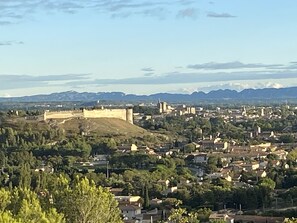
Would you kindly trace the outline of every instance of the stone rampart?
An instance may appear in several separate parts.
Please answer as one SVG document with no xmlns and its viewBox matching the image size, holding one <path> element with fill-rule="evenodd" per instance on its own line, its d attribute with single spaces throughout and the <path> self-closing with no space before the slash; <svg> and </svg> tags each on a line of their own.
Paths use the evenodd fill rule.
<svg viewBox="0 0 297 223">
<path fill-rule="evenodd" d="M 88 110 L 86 109 L 74 111 L 46 111 L 44 114 L 44 120 L 53 119 L 59 119 L 80 118 L 116 118 L 124 120 L 132 124 L 133 124 L 133 109 L 128 108 L 130 109 L 98 109 Z"/>
</svg>

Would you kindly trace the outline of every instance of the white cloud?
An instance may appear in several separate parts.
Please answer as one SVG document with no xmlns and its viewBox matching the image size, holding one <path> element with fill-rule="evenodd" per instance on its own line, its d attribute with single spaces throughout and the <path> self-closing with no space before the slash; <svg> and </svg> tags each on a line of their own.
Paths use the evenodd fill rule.
<svg viewBox="0 0 297 223">
<path fill-rule="evenodd" d="M 114 1 L 110 0 L 88 0 L 84 1 L 76 0 L 6 0 L 0 0 L 0 25 L 6 25 L 18 23 L 38 12 L 61 12 L 71 14 L 77 13 L 84 10 L 93 10 L 98 13 L 109 15 L 111 17 L 120 17 L 120 18 L 132 16 L 148 16 L 162 18 L 168 14 L 179 15 L 193 18 L 195 15 L 195 10 L 188 9 L 184 10 L 183 8 L 186 6 L 198 5 L 196 1 L 182 0 L 149 0 L 151 1 L 143 0 L 118 0 Z"/>
<path fill-rule="evenodd" d="M 232 15 L 228 13 L 220 13 L 212 12 L 208 12 L 207 15 L 207 17 L 216 18 L 236 18 L 237 16 Z"/>
<path fill-rule="evenodd" d="M 278 88 L 276 89 L 281 88 L 282 88 L 285 86 L 279 83 L 267 82 L 259 85 L 263 86 L 261 87 L 270 88 Z"/>
<path fill-rule="evenodd" d="M 234 61 L 232 62 L 226 62 L 222 63 L 216 62 L 212 62 L 200 64 L 188 65 L 187 67 L 191 69 L 204 70 L 219 70 L 238 69 L 244 69 L 263 68 L 278 68 L 283 66 L 280 64 L 271 64 L 253 63 L 243 63 L 239 61 Z"/>
<path fill-rule="evenodd" d="M 197 91 L 198 92 L 199 91 L 206 92 L 206 93 L 214 90 L 225 89 L 235 90 L 239 92 L 240 91 L 251 88 L 252 89 L 274 88 L 281 88 L 285 87 L 283 84 L 272 82 L 259 83 L 259 82 L 254 83 L 250 82 L 249 83 L 245 82 L 232 82 L 230 83 L 225 83 L 212 85 L 210 84 L 206 86 L 196 87 L 192 87 L 180 88 L 171 92 L 178 93 L 185 93 L 190 94 Z"/>
<path fill-rule="evenodd" d="M 3 97 L 8 98 L 12 97 L 11 96 L 9 93 L 5 93 L 3 96 Z"/>
<path fill-rule="evenodd" d="M 178 12 L 177 17 L 180 18 L 187 18 L 196 19 L 198 16 L 198 10 L 195 8 L 185 8 L 187 9 L 183 9 Z"/>
<path fill-rule="evenodd" d="M 0 90 L 19 89 L 30 88 L 43 87 L 47 87 L 50 85 L 61 85 L 66 83 L 70 81 L 88 80 L 89 78 L 89 74 L 63 74 L 59 75 L 46 75 L 42 76 L 24 75 L 0 75 Z"/>
<path fill-rule="evenodd" d="M 21 41 L 0 41 L 0 46 L 8 46 L 17 45 L 21 45 L 25 43 Z"/>
</svg>

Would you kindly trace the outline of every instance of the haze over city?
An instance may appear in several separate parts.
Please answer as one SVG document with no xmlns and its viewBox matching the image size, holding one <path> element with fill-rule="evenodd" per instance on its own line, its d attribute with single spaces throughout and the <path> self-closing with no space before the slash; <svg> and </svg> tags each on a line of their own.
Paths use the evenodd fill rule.
<svg viewBox="0 0 297 223">
<path fill-rule="evenodd" d="M 18 96 L 74 90 L 81 92 L 122 91 L 127 93 L 148 94 L 159 92 L 190 93 L 194 91 L 209 91 L 215 89 L 230 89 L 241 90 L 247 88 L 284 87 L 297 86 L 297 60 L 296 56 L 297 48 L 296 39 L 297 31 L 295 27 L 297 2 L 286 0 L 281 1 L 271 0 L 243 0 L 239 1 L 221 0 L 214 1 L 192 0 L 84 0 L 1 0 L 0 7 L 0 96 Z"/>
</svg>

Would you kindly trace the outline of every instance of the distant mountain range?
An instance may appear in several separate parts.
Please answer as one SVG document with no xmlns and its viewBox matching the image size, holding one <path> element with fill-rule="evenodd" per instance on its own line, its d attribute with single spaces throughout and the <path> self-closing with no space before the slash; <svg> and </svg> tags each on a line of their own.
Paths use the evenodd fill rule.
<svg viewBox="0 0 297 223">
<path fill-rule="evenodd" d="M 142 95 L 126 94 L 122 92 L 100 92 L 96 93 L 84 92 L 81 93 L 73 91 L 62 92 L 60 93 L 55 93 L 44 95 L 39 95 L 19 97 L 9 97 L 11 98 L 4 97 L 0 98 L 0 102 L 47 102 L 86 101 L 84 102 L 92 101 L 96 101 L 100 100 L 122 102 L 145 102 L 156 101 L 160 100 L 170 102 L 187 102 L 191 103 L 195 102 L 212 100 L 215 101 L 223 101 L 221 100 L 232 101 L 267 100 L 278 100 L 297 99 L 297 87 L 291 87 L 287 88 L 282 88 L 278 89 L 274 88 L 256 89 L 246 89 L 239 92 L 232 90 L 215 90 L 208 93 L 200 92 L 194 92 L 191 94 L 182 94 L 160 93 L 149 95 Z"/>
</svg>

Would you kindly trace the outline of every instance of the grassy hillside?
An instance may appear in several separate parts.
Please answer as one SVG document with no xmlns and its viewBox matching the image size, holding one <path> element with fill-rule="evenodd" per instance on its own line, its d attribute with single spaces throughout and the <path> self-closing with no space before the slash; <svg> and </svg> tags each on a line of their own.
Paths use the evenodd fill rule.
<svg viewBox="0 0 297 223">
<path fill-rule="evenodd" d="M 83 132 L 86 134 L 92 134 L 106 136 L 104 135 L 127 136 L 135 137 L 147 134 L 149 133 L 146 130 L 139 127 L 131 124 L 123 120 L 114 118 L 108 118 L 86 119 L 73 119 L 41 121 L 39 120 L 27 120 L 24 118 L 13 117 L 15 118 L 6 118 L 1 120 L 1 127 L 10 127 L 16 130 L 21 131 L 26 131 L 30 130 L 35 131 L 42 131 L 53 128 L 59 128 L 63 129 L 67 133 L 72 133 L 79 134 Z"/>
<path fill-rule="evenodd" d="M 67 131 L 76 133 L 83 132 L 87 134 L 92 134 L 106 136 L 104 135 L 122 136 L 126 136 L 135 137 L 147 134 L 149 133 L 145 130 L 135 125 L 133 125 L 125 121 L 120 119 L 110 118 L 99 118 L 95 119 L 75 119 L 67 120 L 63 122 L 62 122 L 56 124 Z"/>
</svg>

